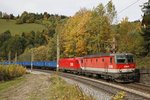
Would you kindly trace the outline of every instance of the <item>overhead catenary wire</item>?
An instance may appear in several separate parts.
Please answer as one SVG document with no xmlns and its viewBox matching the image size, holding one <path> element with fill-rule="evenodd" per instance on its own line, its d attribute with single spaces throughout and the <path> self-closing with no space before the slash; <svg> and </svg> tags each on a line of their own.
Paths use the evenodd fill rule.
<svg viewBox="0 0 150 100">
<path fill-rule="evenodd" d="M 140 1 L 141 0 L 138 0 L 134 2 L 128 6 L 118 12 L 118 16 L 120 14 L 127 9 Z"/>
</svg>

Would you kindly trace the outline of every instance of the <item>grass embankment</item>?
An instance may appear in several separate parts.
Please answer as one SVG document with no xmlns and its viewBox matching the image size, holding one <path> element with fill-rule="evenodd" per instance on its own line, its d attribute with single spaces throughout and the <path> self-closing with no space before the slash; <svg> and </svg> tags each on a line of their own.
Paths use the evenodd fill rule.
<svg viewBox="0 0 150 100">
<path fill-rule="evenodd" d="M 17 77 L 19 77 L 25 74 L 26 72 L 26 68 L 23 67 L 19 65 L 0 65 L 0 81 L 4 81 L 13 79 Z"/>
<path fill-rule="evenodd" d="M 42 25 L 33 23 L 27 24 L 28 23 L 22 24 L 16 24 L 16 20 L 10 20 L 0 19 L 0 33 L 2 33 L 8 30 L 13 34 L 21 34 L 22 32 L 26 32 L 24 33 L 34 31 L 36 32 L 37 31 L 41 31 L 46 28 Z"/>
<path fill-rule="evenodd" d="M 95 99 L 91 96 L 88 96 L 85 94 L 83 92 L 77 85 L 72 85 L 67 83 L 61 78 L 56 75 L 53 75 L 50 79 L 51 83 L 50 92 L 50 100 L 93 100 Z"/>
<path fill-rule="evenodd" d="M 0 94 L 3 90 L 4 91 L 12 87 L 15 87 L 16 86 L 25 80 L 25 78 L 24 77 L 20 77 L 15 79 L 14 80 L 2 82 L 0 82 Z"/>
</svg>

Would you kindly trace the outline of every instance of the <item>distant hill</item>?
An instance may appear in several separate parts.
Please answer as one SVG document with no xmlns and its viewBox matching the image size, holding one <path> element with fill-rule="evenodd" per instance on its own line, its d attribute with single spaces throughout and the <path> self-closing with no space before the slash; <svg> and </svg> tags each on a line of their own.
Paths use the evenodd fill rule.
<svg viewBox="0 0 150 100">
<path fill-rule="evenodd" d="M 8 30 L 13 34 L 19 34 L 23 32 L 27 32 L 36 31 L 34 32 L 39 31 L 41 31 L 46 28 L 42 25 L 33 23 L 27 24 L 28 23 L 22 24 L 16 24 L 16 20 L 12 20 L 0 19 L 0 33 L 2 33 L 6 31 L 7 30 Z"/>
</svg>

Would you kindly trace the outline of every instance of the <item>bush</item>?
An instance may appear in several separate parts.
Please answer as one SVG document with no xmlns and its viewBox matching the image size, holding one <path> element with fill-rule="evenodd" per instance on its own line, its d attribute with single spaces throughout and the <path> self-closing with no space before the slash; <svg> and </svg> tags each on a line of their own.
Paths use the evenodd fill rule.
<svg viewBox="0 0 150 100">
<path fill-rule="evenodd" d="M 10 80 L 13 79 L 17 77 L 19 77 L 25 74 L 26 72 L 26 68 L 23 67 L 19 65 L 0 65 L 0 81 Z"/>
<path fill-rule="evenodd" d="M 112 98 L 112 100 L 126 100 L 126 93 L 123 91 L 118 92 L 116 95 L 115 94 Z"/>
<path fill-rule="evenodd" d="M 17 19 L 16 22 L 16 24 L 23 24 L 23 21 L 21 19 Z"/>
<path fill-rule="evenodd" d="M 150 66 L 150 57 L 139 57 L 141 58 L 136 58 L 137 69 L 138 68 L 142 68 L 149 69 L 150 68 L 149 64 Z"/>
</svg>

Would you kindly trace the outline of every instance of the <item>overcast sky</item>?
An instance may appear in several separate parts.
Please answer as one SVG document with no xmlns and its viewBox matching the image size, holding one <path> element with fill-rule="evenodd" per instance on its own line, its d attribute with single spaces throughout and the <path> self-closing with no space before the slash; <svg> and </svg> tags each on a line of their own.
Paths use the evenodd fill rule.
<svg viewBox="0 0 150 100">
<path fill-rule="evenodd" d="M 59 14 L 63 15 L 72 16 L 76 13 L 75 12 L 79 11 L 79 9 L 83 8 L 92 9 L 92 8 L 97 6 L 98 4 L 103 3 L 104 5 L 110 0 L 0 0 L 0 11 L 8 13 L 8 14 L 12 13 L 15 15 L 21 14 L 24 11 L 32 12 L 37 13 L 42 13 L 46 11 L 47 12 L 51 14 Z M 143 14 L 141 11 L 141 9 L 140 5 L 144 4 L 142 3 L 149 1 L 147 0 L 112 0 L 116 8 L 117 12 L 119 12 L 130 5 L 137 1 L 139 1 L 133 5 L 125 10 L 118 14 L 118 20 L 120 20 L 124 17 L 127 16 L 129 19 L 131 21 L 140 19 Z"/>
</svg>

